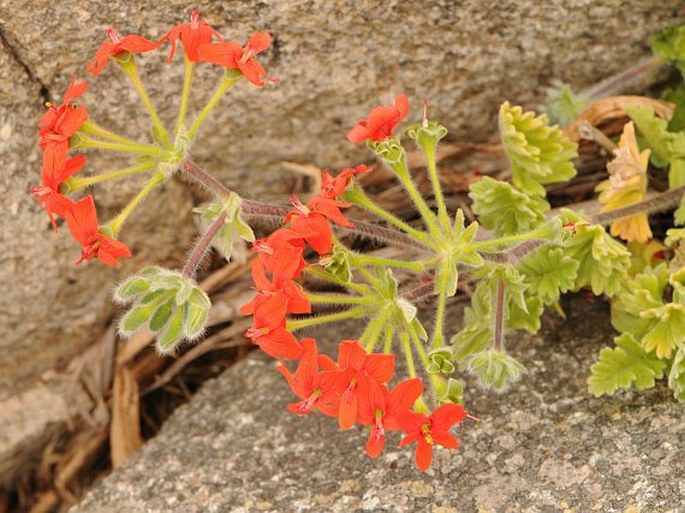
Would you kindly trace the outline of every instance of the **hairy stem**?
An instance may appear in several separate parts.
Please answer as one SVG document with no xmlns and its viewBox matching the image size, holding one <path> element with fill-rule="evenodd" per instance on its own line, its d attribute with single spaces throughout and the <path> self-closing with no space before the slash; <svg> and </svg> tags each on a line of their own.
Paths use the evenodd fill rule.
<svg viewBox="0 0 685 513">
<path fill-rule="evenodd" d="M 495 305 L 494 330 L 493 350 L 498 351 L 503 351 L 504 331 L 503 327 L 504 319 L 504 307 L 505 285 L 504 281 L 501 278 L 498 283 L 497 293 Z"/>
<path fill-rule="evenodd" d="M 228 214 L 226 210 L 225 210 L 216 218 L 197 242 L 190 254 L 189 258 L 183 268 L 182 275 L 194 279 L 203 257 L 211 245 L 212 241 L 217 233 L 224 224 Z"/>
<path fill-rule="evenodd" d="M 619 73 L 609 77 L 594 85 L 581 91 L 579 95 L 591 100 L 595 100 L 609 96 L 612 96 L 624 90 L 634 81 L 643 76 L 653 73 L 665 64 L 663 60 L 657 57 L 650 57 L 640 61 L 633 66 Z"/>
<path fill-rule="evenodd" d="M 288 320 L 286 326 L 287 330 L 292 331 L 327 323 L 354 318 L 358 318 L 364 315 L 364 309 L 357 307 L 341 312 L 319 316 L 315 316 L 303 319 L 292 320 Z"/>
<path fill-rule="evenodd" d="M 625 207 L 597 214 L 592 218 L 592 222 L 603 225 L 607 225 L 618 219 L 642 212 L 651 213 L 666 210 L 677 205 L 685 192 L 685 185 L 684 185 L 656 195 L 644 200 Z"/>
</svg>

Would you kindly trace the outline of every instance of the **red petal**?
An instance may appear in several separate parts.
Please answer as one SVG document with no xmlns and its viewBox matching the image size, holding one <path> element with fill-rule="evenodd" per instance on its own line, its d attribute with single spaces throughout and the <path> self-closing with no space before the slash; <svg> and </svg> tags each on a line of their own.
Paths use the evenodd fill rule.
<svg viewBox="0 0 685 513">
<path fill-rule="evenodd" d="M 419 439 L 416 451 L 415 458 L 416 463 L 419 469 L 424 472 L 427 471 L 431 464 L 432 460 L 433 453 L 433 449 L 432 445 L 427 443 L 421 439 Z"/>
<path fill-rule="evenodd" d="M 346 136 L 349 141 L 354 144 L 364 141 L 368 139 L 370 134 L 365 121 L 361 121 L 350 130 Z"/>
<path fill-rule="evenodd" d="M 237 69 L 238 65 L 237 63 L 243 52 L 241 47 L 238 43 L 232 42 L 219 42 L 217 43 L 208 43 L 200 45 L 197 50 L 199 60 L 203 62 L 207 62 L 234 69 Z"/>
<path fill-rule="evenodd" d="M 432 436 L 434 443 L 445 447 L 454 449 L 458 448 L 459 444 L 457 440 L 452 434 L 444 432 L 432 432 Z"/>
<path fill-rule="evenodd" d="M 252 55 L 256 55 L 266 50 L 270 47 L 272 42 L 272 38 L 270 34 L 265 32 L 258 32 L 253 35 L 246 44 L 246 48 L 251 50 Z"/>
<path fill-rule="evenodd" d="M 385 441 L 385 433 L 379 433 L 378 427 L 373 426 L 369 434 L 365 449 L 368 456 L 373 459 L 377 458 L 381 454 L 384 447 Z"/>
<path fill-rule="evenodd" d="M 157 49 L 161 46 L 161 42 L 154 42 L 137 35 L 133 34 L 123 38 L 119 47 L 124 50 L 134 54 L 137 54 Z"/>
<path fill-rule="evenodd" d="M 441 406 L 432 413 L 430 417 L 432 427 L 434 432 L 447 432 L 455 423 L 460 422 L 466 417 L 466 413 L 464 409 L 461 405 L 451 404 L 445 404 Z"/>
<path fill-rule="evenodd" d="M 356 388 L 350 390 L 346 390 L 341 396 L 338 415 L 339 419 L 339 426 L 341 430 L 347 430 L 353 426 L 357 417 L 358 397 Z"/>
<path fill-rule="evenodd" d="M 303 351 L 303 347 L 291 333 L 282 328 L 276 328 L 266 335 L 258 338 L 256 342 L 265 353 L 275 358 L 292 359 L 296 359 L 300 357 Z"/>
<path fill-rule="evenodd" d="M 407 95 L 397 95 L 395 99 L 395 107 L 398 111 L 400 115 L 400 120 L 405 117 L 409 110 L 409 101 Z"/>
<path fill-rule="evenodd" d="M 74 203 L 70 211 L 66 212 L 65 218 L 74 239 L 83 246 L 89 245 L 92 241 L 97 232 L 98 225 L 96 211 L 93 197 L 89 195 Z"/>
<path fill-rule="evenodd" d="M 367 356 L 362 368 L 371 378 L 380 383 L 386 383 L 392 379 L 394 368 L 394 355 L 390 354 L 385 354 L 375 353 Z"/>
<path fill-rule="evenodd" d="M 361 370 L 362 367 L 367 356 L 367 352 L 361 347 L 358 341 L 346 340 L 339 343 L 338 363 L 341 368 L 347 368 L 357 370 Z"/>
</svg>

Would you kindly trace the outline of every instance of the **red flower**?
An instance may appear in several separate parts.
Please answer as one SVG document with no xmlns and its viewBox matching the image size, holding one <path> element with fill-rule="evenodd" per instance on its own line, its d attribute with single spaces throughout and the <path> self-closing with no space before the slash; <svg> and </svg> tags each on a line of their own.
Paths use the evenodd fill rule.
<svg viewBox="0 0 685 513">
<path fill-rule="evenodd" d="M 253 35 L 243 49 L 238 43 L 231 42 L 208 43 L 199 47 L 198 53 L 201 61 L 208 62 L 240 71 L 248 81 L 258 87 L 266 85 L 262 79 L 275 83 L 280 80 L 269 77 L 260 63 L 254 57 L 270 47 L 272 39 L 268 33 L 261 32 Z"/>
<path fill-rule="evenodd" d="M 281 325 L 287 313 L 311 313 L 311 306 L 300 286 L 292 280 L 277 279 L 273 282 L 266 277 L 264 266 L 258 259 L 252 262 L 252 278 L 258 293 L 251 301 L 240 308 L 241 313 L 248 315 L 255 314 L 255 326 L 262 327 L 267 326 L 272 329 Z"/>
<path fill-rule="evenodd" d="M 320 197 L 328 198 L 336 198 L 342 194 L 356 174 L 363 174 L 370 173 L 372 170 L 367 166 L 362 164 L 352 168 L 343 169 L 336 177 L 331 176 L 327 171 L 323 172 Z"/>
<path fill-rule="evenodd" d="M 344 385 L 344 389 L 341 394 L 339 411 L 338 412 L 340 429 L 348 429 L 353 425 L 357 418 L 359 395 L 369 394 L 368 389 L 373 383 L 383 384 L 391 380 L 394 369 L 394 354 L 369 354 L 360 346 L 358 341 L 345 340 L 341 342 L 339 346 L 338 363 L 340 380 Z"/>
<path fill-rule="evenodd" d="M 296 197 L 291 202 L 295 208 L 285 218 L 284 222 L 290 222 L 290 229 L 300 234 L 313 249 L 319 254 L 326 254 L 330 252 L 332 247 L 333 234 L 330 226 L 325 216 L 321 213 L 313 212 L 307 207 L 302 204 Z"/>
<path fill-rule="evenodd" d="M 199 47 L 203 45 L 208 44 L 215 38 L 221 41 L 222 37 L 204 20 L 199 19 L 199 10 L 193 10 L 190 16 L 190 23 L 179 24 L 168 32 L 159 42 L 160 46 L 166 40 L 170 41 L 171 48 L 167 63 L 171 62 L 175 54 L 176 47 L 176 43 L 179 39 L 183 46 L 185 53 L 187 59 L 193 62 L 200 62 L 200 58 L 198 52 Z"/>
<path fill-rule="evenodd" d="M 423 383 L 417 378 L 399 382 L 389 393 L 386 387 L 372 381 L 360 394 L 357 416 L 360 423 L 372 426 L 366 446 L 366 451 L 369 457 L 374 458 L 378 457 L 382 451 L 386 440 L 385 431 L 390 430 L 399 430 L 402 417 L 409 413 L 415 402 L 421 394 L 423 389 Z"/>
<path fill-rule="evenodd" d="M 58 107 L 46 102 L 48 108 L 39 121 L 39 144 L 43 152 L 43 167 L 47 172 L 58 173 L 63 169 L 66 164 L 68 149 L 68 140 L 83 124 L 89 117 L 85 106 L 73 103 L 86 91 L 87 85 L 85 81 L 77 81 L 73 79 L 66 93 L 62 104 Z"/>
<path fill-rule="evenodd" d="M 339 201 L 332 198 L 319 196 L 314 198 L 308 202 L 307 207 L 309 209 L 316 214 L 321 214 L 327 219 L 341 226 L 350 228 L 354 226 L 354 224 L 345 218 L 340 209 L 343 208 L 349 208 L 351 204 Z"/>
<path fill-rule="evenodd" d="M 355 144 L 366 140 L 379 141 L 383 140 L 391 136 L 393 131 L 399 122 L 405 117 L 409 110 L 409 103 L 408 98 L 404 95 L 398 95 L 395 99 L 395 106 L 379 106 L 373 109 L 366 120 L 360 121 L 347 135 L 348 140 Z"/>
<path fill-rule="evenodd" d="M 132 54 L 138 54 L 158 49 L 161 45 L 161 42 L 154 42 L 134 34 L 122 37 L 111 27 L 105 30 L 109 39 L 104 42 L 96 52 L 94 60 L 87 65 L 87 69 L 95 76 L 99 75 L 107 63 L 110 57 L 122 52 L 128 52 Z"/>
<path fill-rule="evenodd" d="M 70 209 L 74 204 L 71 200 L 59 192 L 59 187 L 64 181 L 78 172 L 86 164 L 86 157 L 82 155 L 78 155 L 66 161 L 64 166 L 59 172 L 43 167 L 41 174 L 43 184 L 31 189 L 31 193 L 39 202 L 45 206 L 47 212 L 54 230 L 57 231 L 57 227 L 54 215 L 64 217 L 66 211 Z"/>
<path fill-rule="evenodd" d="M 313 337 L 300 341 L 304 349 L 294 376 L 290 372 L 284 365 L 278 365 L 276 369 L 287 381 L 295 395 L 303 400 L 299 402 L 287 405 L 288 410 L 299 415 L 305 415 L 311 412 L 315 407 L 324 414 L 330 416 L 336 416 L 338 408 L 336 391 L 339 387 L 334 371 L 336 367 L 335 363 L 325 355 L 318 355 L 318 348 Z M 325 372 L 320 372 L 320 368 Z"/>
<path fill-rule="evenodd" d="M 305 248 L 303 237 L 300 233 L 285 228 L 281 228 L 272 233 L 268 238 L 258 240 L 253 244 L 253 248 L 259 255 L 260 260 L 264 265 L 265 269 L 271 273 L 275 277 L 283 279 L 291 279 L 298 278 L 306 263 L 303 257 L 303 253 Z"/>
<path fill-rule="evenodd" d="M 417 448 L 415 458 L 418 468 L 424 472 L 431 466 L 433 445 L 437 444 L 449 448 L 457 448 L 459 444 L 455 437 L 448 430 L 456 423 L 461 421 L 467 416 L 462 406 L 454 404 L 444 404 L 438 408 L 428 417 L 423 414 L 408 412 L 399 419 L 400 426 L 407 434 L 400 442 L 401 447 L 417 442 Z"/>
<path fill-rule="evenodd" d="M 97 257 L 106 265 L 115 266 L 119 265 L 118 259 L 132 256 L 130 251 L 125 244 L 103 234 L 98 231 L 98 223 L 93 196 L 87 196 L 73 204 L 72 208 L 65 213 L 65 218 L 73 237 L 82 247 L 82 256 L 75 264 Z"/>
<path fill-rule="evenodd" d="M 285 319 L 280 326 L 273 328 L 266 326 L 259 327 L 255 326 L 247 330 L 245 336 L 251 339 L 254 344 L 259 345 L 262 350 L 267 354 L 278 359 L 297 359 L 302 355 L 303 347 L 291 333 L 285 329 Z"/>
</svg>

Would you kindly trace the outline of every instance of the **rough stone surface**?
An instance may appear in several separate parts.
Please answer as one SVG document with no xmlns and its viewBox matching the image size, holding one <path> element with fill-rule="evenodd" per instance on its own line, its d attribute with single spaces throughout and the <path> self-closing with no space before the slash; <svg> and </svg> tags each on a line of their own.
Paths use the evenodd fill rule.
<svg viewBox="0 0 685 513">
<path fill-rule="evenodd" d="M 412 450 L 396 448 L 398 437 L 391 436 L 382 457 L 369 461 L 364 452 L 366 432 L 356 428 L 339 433 L 335 420 L 316 415 L 301 418 L 287 412 L 284 406 L 294 398 L 269 359 L 255 353 L 215 380 L 207 383 L 192 401 L 175 412 L 156 439 L 144 446 L 141 452 L 87 495 L 75 512 L 241 512 L 320 511 L 343 512 L 369 511 L 476 512 L 679 512 L 685 510 L 685 463 L 680 449 L 685 435 L 682 410 L 663 385 L 645 393 L 623 393 L 613 398 L 589 398 L 584 381 L 600 347 L 611 340 L 607 305 L 597 302 L 591 305 L 578 298 L 564 305 L 569 320 L 547 318 L 540 336 L 509 336 L 508 349 L 528 367 L 530 373 L 506 395 L 495 395 L 470 387 L 467 396 L 468 410 L 482 422 L 465 421 L 458 434 L 462 445 L 458 451 L 436 450 L 432 468 L 424 475 L 414 468 Z M 327 331 L 331 338 L 351 336 L 341 329 Z"/>
<path fill-rule="evenodd" d="M 442 0 L 367 2 L 300 0 L 265 2 L 251 0 L 242 2 L 200 1 L 203 16 L 226 36 L 243 41 L 255 30 L 269 30 L 275 37 L 274 47 L 262 59 L 269 72 L 283 81 L 277 86 L 258 91 L 243 82 L 228 96 L 193 149 L 194 157 L 239 191 L 250 196 L 286 198 L 294 178 L 280 163 L 285 160 L 331 166 L 349 165 L 369 155 L 345 142 L 344 133 L 377 102 L 388 102 L 396 92 L 406 91 L 413 99 L 431 98 L 434 116 L 444 122 L 458 137 L 473 140 L 492 138 L 496 108 L 504 98 L 534 105 L 551 78 L 561 78 L 579 89 L 646 56 L 648 35 L 678 20 L 680 0 L 609 0 L 599 3 L 588 0 L 509 1 L 485 3 L 475 0 L 456 2 Z M 49 235 L 44 213 L 25 193 L 39 178 L 39 155 L 35 143 L 35 127 L 44 97 L 60 100 L 72 75 L 86 76 L 84 68 L 103 39 L 106 26 L 157 38 L 171 25 L 187 19 L 188 3 L 178 0 L 153 4 L 140 0 L 120 2 L 0 0 L 0 151 L 3 163 L 0 204 L 3 212 L 0 319 L 0 396 L 10 394 L 45 369 L 81 350 L 112 312 L 108 297 L 114 279 L 149 261 L 173 264 L 181 260 L 194 231 L 187 218 L 192 194 L 169 182 L 167 194 L 153 196 L 149 213 L 135 216 L 123 236 L 139 256 L 118 274 L 99 265 L 71 268 L 75 249 L 64 230 L 56 237 Z M 147 125 L 136 98 L 113 65 L 91 84 L 85 101 L 97 122 L 130 135 L 143 134 Z M 173 122 L 182 78 L 181 60 L 165 68 L 162 55 L 144 56 L 144 79 L 164 119 Z M 128 183 L 107 188 L 108 197 L 97 195 L 102 219 L 116 212 L 136 188 Z M 196 113 L 216 83 L 215 69 L 199 66 L 192 106 Z M 107 171 L 122 164 L 92 153 L 88 169 Z"/>
</svg>

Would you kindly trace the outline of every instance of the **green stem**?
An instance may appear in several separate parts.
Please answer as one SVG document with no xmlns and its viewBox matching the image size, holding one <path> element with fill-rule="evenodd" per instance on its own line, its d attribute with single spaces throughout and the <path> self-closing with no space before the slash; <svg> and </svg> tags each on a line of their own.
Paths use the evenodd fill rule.
<svg viewBox="0 0 685 513">
<path fill-rule="evenodd" d="M 421 339 L 412 324 L 407 324 L 407 330 L 411 336 L 415 348 L 425 368 L 429 367 L 430 360 L 423 346 Z"/>
<path fill-rule="evenodd" d="M 138 93 L 147 111 L 151 118 L 157 133 L 160 135 L 162 144 L 169 150 L 173 148 L 166 129 L 148 95 L 138 73 L 135 57 L 131 54 L 127 54 L 123 60 L 120 60 L 115 57 L 114 58 L 127 76 Z"/>
<path fill-rule="evenodd" d="M 184 82 L 181 103 L 175 129 L 175 133 L 178 134 L 180 129 L 184 122 L 187 110 L 192 79 L 192 74 L 194 66 L 194 63 L 185 56 L 185 67 Z"/>
<path fill-rule="evenodd" d="M 147 171 L 153 170 L 156 166 L 156 164 L 149 163 L 122 169 L 108 173 L 86 177 L 71 177 L 64 182 L 67 188 L 67 193 L 72 193 L 91 185 Z"/>
<path fill-rule="evenodd" d="M 124 209 L 113 219 L 107 224 L 112 233 L 112 237 L 116 237 L 121 228 L 128 217 L 133 211 L 155 187 L 164 181 L 166 175 L 162 172 L 158 171 L 150 179 Z"/>
<path fill-rule="evenodd" d="M 85 121 L 83 125 L 79 128 L 79 132 L 108 140 L 112 142 L 116 142 L 125 145 L 136 147 L 146 146 L 154 149 L 154 145 L 141 143 L 114 133 L 108 130 L 89 119 Z"/>
<path fill-rule="evenodd" d="M 295 320 L 288 320 L 285 328 L 289 331 L 293 331 L 313 326 L 348 319 L 361 317 L 364 313 L 364 309 L 357 307 L 359 308 L 354 308 L 341 312 Z"/>
<path fill-rule="evenodd" d="M 384 339 L 383 353 L 391 353 L 393 336 L 393 332 L 392 328 L 390 324 L 386 324 L 384 331 L 384 335 L 385 341 Z"/>
<path fill-rule="evenodd" d="M 389 314 L 389 310 L 385 309 L 380 311 L 378 316 L 371 320 L 368 324 L 360 340 L 360 344 L 364 344 L 365 349 L 368 353 L 372 352 L 378 340 L 381 330 L 386 323 L 387 318 Z"/>
<path fill-rule="evenodd" d="M 527 241 L 534 239 L 545 238 L 544 235 L 547 235 L 548 231 L 536 230 L 535 231 L 526 233 L 491 239 L 479 242 L 470 243 L 467 249 L 481 252 L 479 251 L 484 251 L 495 248 L 495 250 L 500 246 L 512 243 Z"/>
<path fill-rule="evenodd" d="M 370 212 L 406 233 L 418 241 L 424 243 L 427 237 L 425 233 L 412 227 L 400 219 L 384 209 L 371 200 L 360 187 L 356 186 L 345 192 L 344 197 L 345 200 Z"/>
<path fill-rule="evenodd" d="M 369 265 L 385 267 L 391 267 L 405 269 L 418 273 L 425 272 L 427 265 L 425 262 L 416 262 L 377 257 L 372 256 L 365 254 L 350 252 L 349 254 L 350 262 L 360 265 Z"/>
<path fill-rule="evenodd" d="M 398 179 L 409 195 L 421 215 L 428 230 L 434 238 L 440 237 L 440 231 L 436 223 L 436 216 L 430 209 L 412 181 L 406 162 L 406 155 L 403 151 L 401 159 L 391 165 Z"/>
<path fill-rule="evenodd" d="M 402 332 L 400 336 L 401 341 L 407 364 L 408 371 L 411 379 L 416 377 L 416 372 L 411 347 L 409 340 L 409 336 L 406 332 Z M 429 409 L 425 403 L 422 396 L 420 396 L 414 405 L 416 410 L 424 413 L 428 413 Z"/>
<path fill-rule="evenodd" d="M 341 294 L 321 294 L 306 292 L 307 299 L 313 304 L 336 304 L 343 305 L 366 304 L 371 304 L 372 300 L 367 297 L 358 297 Z"/>
<path fill-rule="evenodd" d="M 125 144 L 114 142 L 109 142 L 91 138 L 82 134 L 76 134 L 70 141 L 73 149 L 99 149 L 134 154 L 156 156 L 161 154 L 160 149 L 155 146 L 137 143 L 129 144 Z"/>
<path fill-rule="evenodd" d="M 429 175 L 433 188 L 435 198 L 438 208 L 438 215 L 443 225 L 447 230 L 450 225 L 449 218 L 444 198 L 437 171 L 436 162 L 436 143 L 428 143 L 423 146 L 428 165 Z"/>
<path fill-rule="evenodd" d="M 324 270 L 314 266 L 306 266 L 304 269 L 305 272 L 311 275 L 321 279 L 352 290 L 362 295 L 367 295 L 368 293 L 367 287 L 361 284 L 349 283 L 342 280 L 334 276 L 330 273 Z"/>
<path fill-rule="evenodd" d="M 435 348 L 443 346 L 443 339 L 444 317 L 446 308 L 447 288 L 444 280 L 439 278 L 438 287 L 438 302 L 436 311 L 435 326 L 432 338 L 431 347 Z"/>
<path fill-rule="evenodd" d="M 202 110 L 193 123 L 189 131 L 189 140 L 193 140 L 205 119 L 218 103 L 222 97 L 238 80 L 238 78 L 233 79 L 223 76 L 220 84 L 217 88 L 214 94 Z"/>
</svg>

